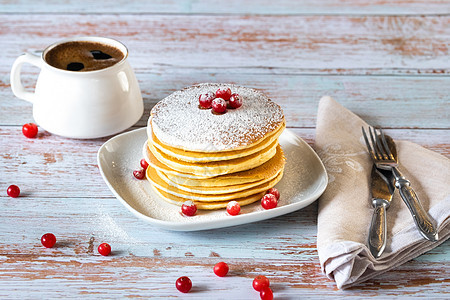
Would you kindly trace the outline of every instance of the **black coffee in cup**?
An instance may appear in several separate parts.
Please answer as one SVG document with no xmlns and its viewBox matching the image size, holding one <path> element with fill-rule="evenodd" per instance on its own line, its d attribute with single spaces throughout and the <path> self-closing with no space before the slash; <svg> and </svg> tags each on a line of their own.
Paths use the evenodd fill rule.
<svg viewBox="0 0 450 300">
<path fill-rule="evenodd" d="M 82 72 L 100 70 L 111 66 L 122 60 L 124 57 L 124 53 L 118 49 L 112 46 L 98 42 L 82 41 L 72 41 L 57 45 L 48 51 L 45 55 L 44 60 L 50 65 L 59 69 L 73 71 L 78 71 Z"/>
</svg>

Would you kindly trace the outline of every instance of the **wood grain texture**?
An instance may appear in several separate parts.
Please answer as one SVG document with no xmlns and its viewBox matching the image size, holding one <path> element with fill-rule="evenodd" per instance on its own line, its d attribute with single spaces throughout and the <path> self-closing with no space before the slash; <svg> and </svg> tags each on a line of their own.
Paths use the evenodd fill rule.
<svg viewBox="0 0 450 300">
<path fill-rule="evenodd" d="M 248 14 L 253 15 L 268 14 L 272 15 L 315 14 L 381 14 L 385 15 L 438 14 L 450 14 L 450 3 L 445 0 L 394 0 L 390 1 L 380 0 L 373 1 L 367 0 L 326 0 L 316 1 L 312 0 L 292 1 L 286 0 L 276 1 L 262 0 L 246 1 L 232 0 L 224 2 L 217 0 L 186 0 L 164 1 L 160 0 L 146 1 L 131 1 L 119 0 L 93 1 L 85 0 L 45 1 L 35 2 L 27 0 L 12 1 L 8 0 L 0 0 L 0 12 L 17 13 L 95 13 L 99 14 L 108 13 L 154 13 L 177 14 Z"/>
<path fill-rule="evenodd" d="M 205 72 L 210 71 L 224 73 L 235 71 L 239 73 L 292 74 L 372 74 L 448 74 L 450 70 L 449 59 L 450 22 L 446 16 L 415 16 L 411 17 L 381 16 L 359 17 L 337 16 L 257 16 L 119 15 L 30 15 L 25 18 L 21 15 L 3 15 L 0 21 L 0 43 L 3 48 L 0 58 L 5 61 L 0 66 L 1 74 L 7 74 L 15 58 L 24 51 L 41 50 L 46 46 L 67 37 L 83 35 L 99 35 L 115 38 L 125 43 L 130 51 L 130 62 L 137 71 L 170 73 L 172 68 L 189 73 L 189 68 L 200 68 Z"/>
<path fill-rule="evenodd" d="M 56 15 L 32 16 L 25 21 L 21 15 L 6 15 L 0 22 L 0 43 L 6 47 L 0 54 L 0 75 L 1 97 L 9 100 L 0 102 L 0 123 L 6 125 L 20 125 L 16 120 L 30 120 L 31 105 L 22 101 L 9 101 L 15 99 L 10 90 L 8 73 L 14 60 L 22 51 L 42 48 L 63 37 L 81 34 L 96 34 L 116 37 L 124 42 L 130 50 L 130 62 L 136 71 L 146 102 L 146 115 L 155 103 L 172 92 L 185 86 L 201 82 L 231 82 L 262 89 L 272 98 L 281 104 L 286 111 L 301 112 L 301 116 L 287 116 L 288 125 L 294 127 L 315 127 L 316 101 L 325 94 L 332 95 L 371 124 L 382 124 L 387 127 L 424 128 L 448 128 L 450 109 L 447 104 L 450 91 L 449 77 L 444 75 L 449 73 L 450 67 L 448 59 L 450 34 L 447 17 L 337 17 L 333 16 L 287 17 L 247 17 L 163 16 L 159 15 L 143 16 L 90 15 L 64 16 Z M 37 76 L 37 69 L 29 67 L 24 70 L 23 82 L 29 89 L 34 86 Z M 403 110 L 408 105 L 415 105 L 414 110 Z M 369 112 L 376 109 L 380 112 L 372 117 Z M 421 112 L 420 125 L 417 121 L 417 111 Z M 145 117 L 136 125 L 145 126 Z M 399 109 L 403 111 L 401 120 L 397 118 Z M 50 23 L 53 30 L 44 35 Z M 21 37 L 21 43 L 14 42 L 17 37 Z"/>
<path fill-rule="evenodd" d="M 2 182 L 4 191 L 10 183 L 21 182 L 27 183 L 26 188 L 21 192 L 30 197 L 48 197 L 52 198 L 65 197 L 75 197 L 80 195 L 80 187 L 87 191 L 91 197 L 108 197 L 112 195 L 103 182 L 98 169 L 96 156 L 98 149 L 106 139 L 90 140 L 74 140 L 52 135 L 44 131 L 40 133 L 38 139 L 26 139 L 21 132 L 21 127 L 0 127 L 0 137 L 2 141 L 0 145 L 0 167 L 2 174 Z M 401 130 L 389 130 L 385 131 L 394 138 L 403 138 L 420 144 L 438 152 L 450 158 L 450 143 L 448 130 L 423 130 L 419 131 Z M 314 139 L 314 129 L 295 129 L 294 132 L 312 144 Z M 137 161 L 135 166 L 130 166 L 130 178 L 132 175 L 132 171 L 139 166 Z"/>
<path fill-rule="evenodd" d="M 173 281 L 182 273 L 190 276 L 195 283 L 193 293 L 186 296 L 212 296 L 225 299 L 224 292 L 233 287 L 233 294 L 246 298 L 253 297 L 254 293 L 251 288 L 251 279 L 261 272 L 269 276 L 276 294 L 282 297 L 299 295 L 312 296 L 317 295 L 317 289 L 333 294 L 335 289 L 318 268 L 317 254 L 315 248 L 315 215 L 317 207 L 313 204 L 300 211 L 270 220 L 232 228 L 188 233 L 170 232 L 152 227 L 130 215 L 116 199 L 71 198 L 33 198 L 32 203 L 28 197 L 14 199 L 14 207 L 9 198 L 0 198 L 5 217 L 0 223 L 1 232 L 8 232 L 8 239 L 17 242 L 0 245 L 0 259 L 5 270 L 0 273 L 0 280 L 13 291 L 12 295 L 19 295 L 25 290 L 31 296 L 40 295 L 44 289 L 47 295 L 56 295 L 64 297 L 74 297 L 87 293 L 92 296 L 97 294 L 149 296 L 157 290 L 159 296 L 176 296 Z M 385 275 L 342 294 L 356 297 L 387 294 L 409 287 L 418 295 L 439 295 L 448 283 L 449 267 L 437 267 L 435 260 L 439 259 L 444 266 L 450 261 L 445 256 L 450 246 L 448 242 Z M 46 231 L 53 231 L 58 237 L 57 248 L 45 249 L 39 245 L 39 236 Z M 213 264 L 225 260 L 231 265 L 230 277 L 219 279 L 212 274 Z M 105 241 L 110 242 L 114 250 L 111 257 L 100 257 L 95 250 L 98 244 Z M 6 221 L 17 216 L 20 209 L 21 227 L 17 230 L 10 232 L 11 225 Z M 382 285 L 407 272 L 408 280 L 396 282 L 396 287 Z M 261 231 L 271 233 L 265 236 L 259 235 Z M 0 296 L 5 297 L 12 294 L 5 293 Z M 85 289 L 77 290 L 81 284 Z"/>
<path fill-rule="evenodd" d="M 418 258 L 372 280 L 346 291 L 337 292 L 333 284 L 321 273 L 315 248 L 316 232 L 315 216 L 317 209 L 316 202 L 302 210 L 281 217 L 252 224 L 223 229 L 184 233 L 167 231 L 153 227 L 133 216 L 115 199 L 75 198 L 54 198 L 22 197 L 15 199 L 12 206 L 10 198 L 0 197 L 0 203 L 5 217 L 0 220 L 0 229 L 12 243 L 0 244 L 0 260 L 3 270 L 0 274 L 0 281 L 11 289 L 7 295 L 0 287 L 0 297 L 20 296 L 25 290 L 30 297 L 46 294 L 50 296 L 71 297 L 107 295 L 112 296 L 136 296 L 145 297 L 157 295 L 163 297 L 178 295 L 173 283 L 181 274 L 190 276 L 194 283 L 193 291 L 182 298 L 211 297 L 222 300 L 234 294 L 233 299 L 245 299 L 258 297 L 251 287 L 251 280 L 260 273 L 268 275 L 277 296 L 290 298 L 300 295 L 307 297 L 343 296 L 353 298 L 375 296 L 389 296 L 406 290 L 414 296 L 439 296 L 448 289 L 450 269 L 448 253 L 450 246 L 448 241 Z M 56 234 L 58 240 L 55 249 L 44 249 L 39 242 L 39 237 L 48 230 Z M 224 260 L 230 265 L 231 273 L 225 278 L 218 278 L 212 272 L 213 264 Z M 101 257 L 96 251 L 96 247 L 105 240 L 112 245 L 113 251 L 110 257 Z M 8 221 L 20 217 L 21 227 L 11 232 Z"/>
<path fill-rule="evenodd" d="M 450 92 L 450 77 L 410 76 L 406 77 L 388 76 L 344 76 L 308 75 L 254 75 L 238 73 L 206 73 L 191 69 L 190 73 L 173 73 L 169 74 L 151 73 L 136 73 L 143 94 L 145 105 L 145 113 L 136 126 L 145 126 L 151 109 L 157 102 L 177 90 L 190 85 L 203 82 L 228 82 L 259 89 L 266 93 L 269 97 L 281 105 L 285 113 L 288 127 L 301 127 L 314 128 L 316 123 L 317 107 L 320 98 L 325 95 L 331 95 L 346 107 L 362 117 L 367 122 L 373 125 L 380 125 L 391 128 L 450 128 L 450 108 L 448 96 Z M 0 101 L 0 124 L 7 125 L 20 125 L 27 121 L 32 121 L 32 104 L 14 97 L 8 85 L 0 91 L 0 97 L 6 101 Z M 24 82 L 31 91 L 37 75 L 25 75 Z"/>
<path fill-rule="evenodd" d="M 315 261 L 307 262 L 300 260 L 272 260 L 268 265 L 267 260 L 249 259 L 237 259 L 227 260 L 232 270 L 226 278 L 220 278 L 214 275 L 212 271 L 215 263 L 220 262 L 221 258 L 159 258 L 132 256 L 120 256 L 116 255 L 106 258 L 95 255 L 88 257 L 78 257 L 59 255 L 52 256 L 45 253 L 38 256 L 18 256 L 10 255 L 5 263 L 8 267 L 8 271 L 1 274 L 0 279 L 8 288 L 8 293 L 5 288 L 0 291 L 1 298 L 20 297 L 25 293 L 31 298 L 41 297 L 44 293 L 50 297 L 67 298 L 131 297 L 156 298 L 179 297 L 183 299 L 252 299 L 258 299 L 259 295 L 251 286 L 253 278 L 264 272 L 271 281 L 271 286 L 277 298 L 284 299 L 296 299 L 300 297 L 308 299 L 322 299 L 328 296 L 333 298 L 358 299 L 372 297 L 395 299 L 395 298 L 424 297 L 445 299 L 449 284 L 447 271 L 441 267 L 440 263 L 422 263 L 411 261 L 390 272 L 375 279 L 369 284 L 361 285 L 347 291 L 336 291 L 327 278 L 320 274 Z M 185 296 L 176 291 L 174 283 L 179 274 L 187 274 L 193 282 L 193 290 Z M 409 293 L 401 295 L 405 290 Z"/>
<path fill-rule="evenodd" d="M 201 82 L 229 82 L 260 89 L 282 106 L 290 129 L 314 147 L 317 107 L 320 96 L 331 95 L 370 124 L 383 126 L 394 139 L 406 139 L 450 158 L 450 60 L 450 2 L 437 0 L 386 1 L 382 0 L 228 1 L 181 0 L 177 1 L 58 1 L 0 0 L 0 179 L 0 190 L 5 191 L 10 184 L 18 184 L 22 189 L 21 197 L 13 199 L 0 192 L 0 299 L 101 298 L 259 299 L 259 295 L 251 287 L 252 278 L 260 274 L 268 276 L 277 299 L 372 298 L 448 298 L 450 287 L 450 245 L 449 241 L 411 261 L 349 290 L 338 291 L 334 283 L 321 273 L 316 247 L 317 221 L 317 201 L 301 210 L 273 219 L 241 226 L 196 232 L 171 232 L 151 226 L 133 215 L 116 200 L 101 178 L 96 159 L 98 148 L 108 139 L 76 140 L 55 136 L 41 129 L 37 139 L 26 139 L 21 132 L 22 124 L 33 121 L 31 104 L 16 98 L 10 90 L 9 73 L 15 58 L 23 52 L 37 50 L 63 38 L 79 35 L 96 35 L 113 37 L 125 43 L 130 51 L 129 60 L 136 72 L 145 101 L 145 112 L 141 119 L 131 130 L 145 126 L 150 110 L 156 102 L 182 87 Z M 189 276 L 195 284 L 190 294 L 181 294 L 175 288 L 175 279 L 183 275 Z M 35 86 L 38 70 L 28 66 L 24 68 L 23 83 L 30 90 Z M 215 277 L 211 268 L 220 260 L 230 264 L 230 274 L 224 278 Z M 48 231 L 57 235 L 57 246 L 52 249 L 42 248 L 39 238 Z M 113 249 L 111 257 L 101 257 L 96 248 L 103 242 L 109 242 Z"/>
</svg>

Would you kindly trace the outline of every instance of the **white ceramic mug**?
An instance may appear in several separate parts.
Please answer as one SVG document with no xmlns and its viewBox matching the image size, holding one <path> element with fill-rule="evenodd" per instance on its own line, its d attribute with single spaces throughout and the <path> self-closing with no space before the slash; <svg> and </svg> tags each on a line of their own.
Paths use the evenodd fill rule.
<svg viewBox="0 0 450 300">
<path fill-rule="evenodd" d="M 61 41 L 46 48 L 40 56 L 28 53 L 19 56 L 13 64 L 10 78 L 12 91 L 17 97 L 33 103 L 33 116 L 36 123 L 44 129 L 54 134 L 72 138 L 78 138 L 85 139 L 102 137 L 115 134 L 128 128 L 137 122 L 143 114 L 144 107 L 140 89 L 134 73 L 127 60 L 128 54 L 127 48 L 121 43 L 112 39 L 101 37 L 78 37 Z M 122 60 L 111 66 L 100 70 L 81 72 L 58 69 L 48 64 L 45 60 L 46 53 L 57 45 L 73 41 L 86 41 L 100 43 L 115 47 L 124 53 Z M 21 69 L 24 62 L 41 68 L 34 92 L 27 91 L 21 83 Z"/>
</svg>

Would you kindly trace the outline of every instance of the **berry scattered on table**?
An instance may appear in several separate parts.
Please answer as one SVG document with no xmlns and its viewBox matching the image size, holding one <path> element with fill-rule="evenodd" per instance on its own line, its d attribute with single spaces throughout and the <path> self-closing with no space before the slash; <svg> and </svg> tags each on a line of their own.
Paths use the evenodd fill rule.
<svg viewBox="0 0 450 300">
<path fill-rule="evenodd" d="M 140 164 L 143 169 L 145 170 L 147 169 L 149 165 L 147 161 L 143 158 L 143 159 L 140 160 Z"/>
<path fill-rule="evenodd" d="M 264 289 L 269 287 L 270 286 L 270 282 L 268 278 L 266 276 L 262 275 L 258 275 L 258 276 L 254 278 L 253 283 L 253 287 L 256 291 L 260 292 Z"/>
<path fill-rule="evenodd" d="M 267 193 L 269 194 L 273 194 L 276 198 L 278 201 L 280 197 L 280 193 L 276 188 L 272 188 L 268 190 Z"/>
<path fill-rule="evenodd" d="M 232 94 L 231 89 L 229 88 L 219 88 L 216 92 L 215 94 L 216 98 L 221 98 L 227 101 L 229 100 Z"/>
<path fill-rule="evenodd" d="M 266 194 L 262 197 L 261 202 L 261 204 L 264 209 L 269 210 L 267 209 L 272 209 L 276 207 L 278 203 L 277 200 L 276 196 L 272 194 Z"/>
<path fill-rule="evenodd" d="M 182 204 L 181 209 L 182 213 L 187 216 L 193 216 L 196 214 L 197 210 L 197 208 L 194 202 L 189 200 L 187 201 L 186 201 Z"/>
<path fill-rule="evenodd" d="M 107 243 L 103 243 L 98 246 L 98 250 L 99 254 L 101 254 L 103 256 L 108 256 L 111 252 L 111 246 Z"/>
<path fill-rule="evenodd" d="M 56 241 L 56 238 L 54 234 L 50 233 L 45 233 L 41 238 L 41 242 L 43 246 L 47 248 L 51 248 L 55 245 Z"/>
<path fill-rule="evenodd" d="M 212 107 L 212 102 L 216 97 L 215 93 L 211 92 L 207 92 L 209 93 L 201 94 L 199 97 L 199 103 L 201 108 L 208 109 Z"/>
<path fill-rule="evenodd" d="M 236 201 L 230 201 L 227 205 L 227 206 L 226 210 L 228 214 L 234 216 L 239 214 L 241 208 L 239 203 Z"/>
<path fill-rule="evenodd" d="M 218 262 L 214 267 L 214 272 L 217 276 L 222 277 L 226 276 L 229 270 L 229 266 L 224 262 Z"/>
<path fill-rule="evenodd" d="M 234 109 L 236 109 L 242 106 L 242 98 L 238 95 L 240 94 L 233 93 L 235 94 L 232 94 L 229 100 L 229 106 Z"/>
<path fill-rule="evenodd" d="M 226 101 L 224 99 L 220 98 L 217 98 L 212 101 L 212 108 L 213 112 L 220 114 L 224 113 L 226 111 L 227 105 Z"/>
<path fill-rule="evenodd" d="M 22 126 L 22 131 L 23 135 L 27 137 L 28 138 L 34 138 L 37 136 L 38 132 L 38 128 L 36 124 L 32 123 L 27 123 Z"/>
<path fill-rule="evenodd" d="M 182 276 L 176 280 L 176 287 L 179 291 L 183 293 L 187 293 L 191 290 L 192 286 L 192 281 L 186 276 Z"/>
<path fill-rule="evenodd" d="M 140 180 L 144 179 L 145 175 L 145 170 L 143 169 L 138 169 L 140 170 L 135 170 L 134 169 L 133 174 L 135 178 Z"/>
<path fill-rule="evenodd" d="M 7 192 L 8 196 L 9 196 L 13 198 L 17 198 L 20 194 L 20 188 L 18 186 L 14 185 L 10 185 L 7 189 Z"/>
<path fill-rule="evenodd" d="M 271 288 L 267 287 L 263 289 L 260 292 L 260 296 L 261 300 L 273 300 L 273 290 L 272 292 Z"/>
</svg>

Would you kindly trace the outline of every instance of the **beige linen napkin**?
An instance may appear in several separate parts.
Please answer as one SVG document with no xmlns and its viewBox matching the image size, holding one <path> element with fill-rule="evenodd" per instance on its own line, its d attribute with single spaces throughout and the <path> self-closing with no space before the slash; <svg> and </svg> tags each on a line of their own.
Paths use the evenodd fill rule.
<svg viewBox="0 0 450 300">
<path fill-rule="evenodd" d="M 387 211 L 387 246 L 381 257 L 377 260 L 372 256 L 367 246 L 368 232 L 373 210 L 371 203 L 370 185 L 371 161 L 362 138 L 361 126 L 368 126 L 365 122 L 330 97 L 324 97 L 320 100 L 318 112 L 315 148 L 326 167 L 329 178 L 329 184 L 325 192 L 319 199 L 318 228 L 317 243 L 319 258 L 322 269 L 327 276 L 335 280 L 338 288 L 346 288 L 369 279 L 414 258 L 444 242 L 450 235 L 450 159 L 410 142 L 396 140 L 400 164 L 399 168 L 406 178 L 410 180 L 423 206 L 438 224 L 439 241 L 434 243 L 424 240 L 417 230 L 409 211 L 396 190 L 390 207 Z"/>
</svg>

